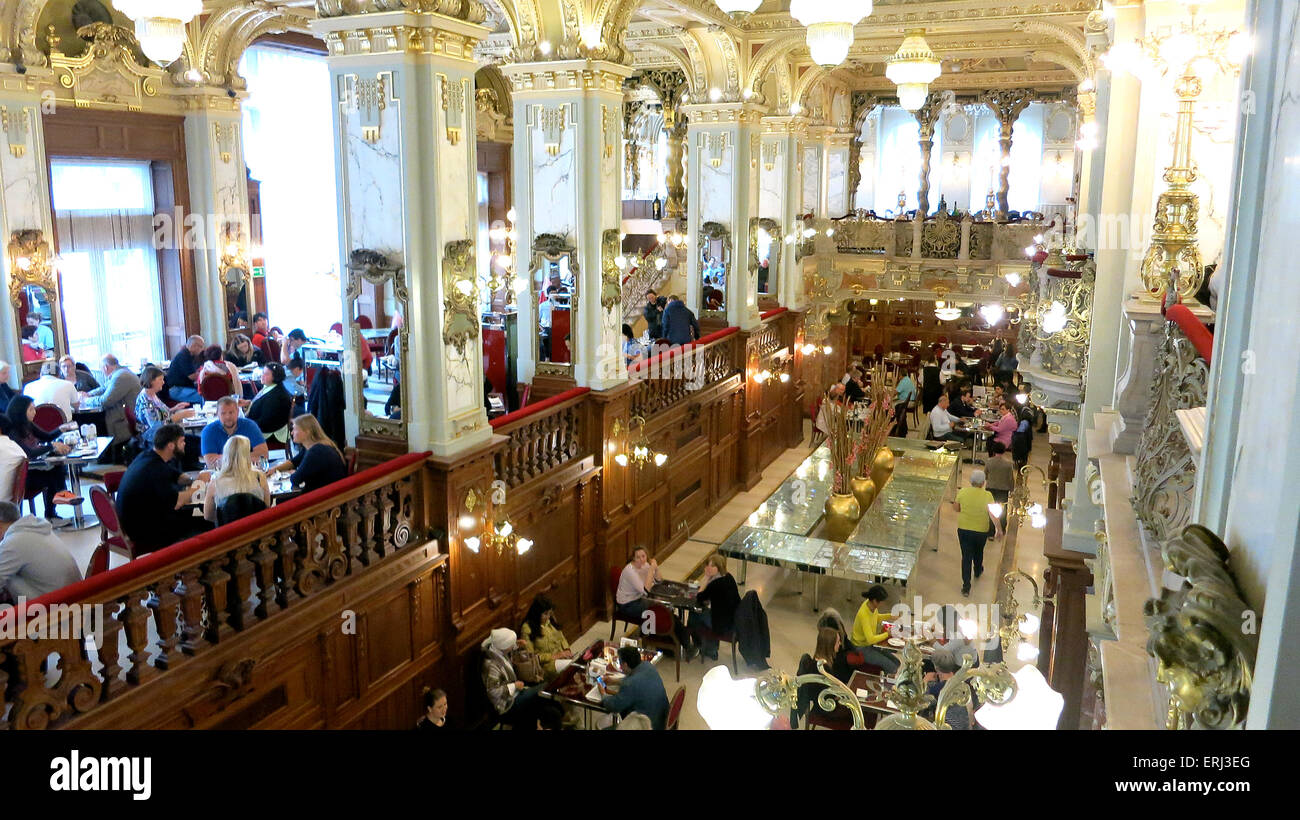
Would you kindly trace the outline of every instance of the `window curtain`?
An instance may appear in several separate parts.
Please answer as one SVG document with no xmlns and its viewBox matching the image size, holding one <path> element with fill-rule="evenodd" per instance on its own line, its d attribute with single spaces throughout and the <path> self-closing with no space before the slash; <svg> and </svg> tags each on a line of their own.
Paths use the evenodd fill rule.
<svg viewBox="0 0 1300 820">
<path fill-rule="evenodd" d="M 920 168 L 919 127 L 911 113 L 896 107 L 882 109 L 877 143 L 873 210 L 880 216 L 897 215 L 899 192 L 905 193 L 907 211 L 917 208 L 917 192 Z"/>
<path fill-rule="evenodd" d="M 252 177 L 260 182 L 262 254 L 266 267 L 266 307 L 271 322 L 286 332 L 300 327 L 310 336 L 324 336 L 332 324 L 342 320 L 339 260 L 335 147 L 329 72 L 323 57 L 268 46 L 254 46 L 246 51 L 238 68 L 248 84 L 249 97 L 243 106 L 245 155 Z"/>
<path fill-rule="evenodd" d="M 58 241 L 63 313 L 70 355 L 97 372 L 104 354 L 113 353 L 125 364 L 164 359 L 157 251 L 154 244 L 152 178 L 148 163 L 55 162 L 52 166 L 52 192 Z"/>
</svg>

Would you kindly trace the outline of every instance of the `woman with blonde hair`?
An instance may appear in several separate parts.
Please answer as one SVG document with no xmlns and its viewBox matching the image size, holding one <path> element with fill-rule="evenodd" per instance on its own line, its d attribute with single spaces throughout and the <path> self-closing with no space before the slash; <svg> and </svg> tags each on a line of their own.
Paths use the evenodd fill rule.
<svg viewBox="0 0 1300 820">
<path fill-rule="evenodd" d="M 268 508 L 271 498 L 270 491 L 266 475 L 252 466 L 250 439 L 242 435 L 233 435 L 226 441 L 221 456 L 221 464 L 206 489 L 204 500 L 204 517 L 220 526 Z"/>
<path fill-rule="evenodd" d="M 291 460 L 276 466 L 277 471 L 294 470 L 290 482 L 296 487 L 301 485 L 307 493 L 347 477 L 347 467 L 342 454 L 334 443 L 324 432 L 314 415 L 304 414 L 292 419 L 292 440 L 298 447 L 298 451 Z"/>
</svg>

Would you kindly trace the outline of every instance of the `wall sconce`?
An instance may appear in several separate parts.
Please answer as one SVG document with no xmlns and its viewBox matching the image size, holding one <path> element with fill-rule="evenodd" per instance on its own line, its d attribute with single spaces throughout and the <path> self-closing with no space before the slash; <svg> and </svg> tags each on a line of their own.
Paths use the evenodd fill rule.
<svg viewBox="0 0 1300 820">
<path fill-rule="evenodd" d="M 612 430 L 613 435 L 617 436 L 624 430 L 630 431 L 634 428 L 638 430 L 637 438 L 633 441 L 629 452 L 625 451 L 618 452 L 614 456 L 614 460 L 619 466 L 626 467 L 634 463 L 639 471 L 652 461 L 655 467 L 662 467 L 668 459 L 667 454 L 655 451 L 645 434 L 645 419 L 641 416 L 633 416 L 629 427 L 625 428 L 616 420 Z"/>
<path fill-rule="evenodd" d="M 1001 603 L 1002 622 L 998 631 L 1001 642 L 1003 657 L 1009 657 L 1013 645 L 1037 632 L 1040 625 L 1039 617 L 1030 612 L 1022 613 L 1018 602 L 1014 594 L 1015 583 L 1018 578 L 1023 578 L 1029 581 L 1033 589 L 1032 608 L 1040 611 L 1045 603 L 1056 604 L 1056 596 L 1042 596 L 1037 583 L 1033 577 L 1017 568 L 1006 574 L 1003 579 L 1004 599 Z"/>
<path fill-rule="evenodd" d="M 506 499 L 506 485 L 504 481 L 496 480 L 491 483 L 491 490 L 486 496 L 486 503 L 483 528 L 478 536 L 463 537 L 463 542 L 467 549 L 478 555 L 484 547 L 494 548 L 499 556 L 508 549 L 520 555 L 526 554 L 533 545 L 533 541 L 518 534 L 509 520 L 503 517 L 499 523 L 495 520 L 497 506 L 505 507 Z M 480 502 L 481 495 L 478 490 L 471 488 L 467 494 L 464 503 L 465 510 L 471 513 Z M 466 515 L 461 518 L 461 528 L 473 527 L 473 516 Z"/>
<path fill-rule="evenodd" d="M 493 293 L 509 286 L 512 294 L 522 294 L 527 288 L 527 279 L 514 276 L 516 246 L 518 235 L 515 225 L 516 211 L 512 206 L 507 212 L 506 216 L 508 227 L 496 227 L 489 231 L 489 240 L 505 245 L 505 252 L 496 252 L 491 255 L 486 285 L 489 291 Z M 513 297 L 508 295 L 509 300 L 513 302 Z"/>
<path fill-rule="evenodd" d="M 1046 525 L 1047 521 L 1045 513 L 1041 504 L 1030 502 L 1029 495 L 1028 476 L 1030 470 L 1036 470 L 1041 476 L 1041 485 L 1045 491 L 1050 484 L 1044 470 L 1036 465 L 1027 464 L 1020 469 L 1015 487 L 1008 500 L 1010 507 L 1009 515 L 1018 518 L 1022 523 L 1028 521 L 1034 529 L 1043 529 Z"/>
</svg>

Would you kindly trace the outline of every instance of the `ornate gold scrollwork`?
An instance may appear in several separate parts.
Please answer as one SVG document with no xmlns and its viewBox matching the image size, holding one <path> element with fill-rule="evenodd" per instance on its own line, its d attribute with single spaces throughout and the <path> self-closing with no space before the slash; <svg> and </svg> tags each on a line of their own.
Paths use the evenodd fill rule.
<svg viewBox="0 0 1300 820">
<path fill-rule="evenodd" d="M 443 262 L 444 312 L 443 343 L 454 347 L 462 356 L 470 339 L 478 339 L 480 330 L 479 323 L 478 290 L 474 267 L 474 242 L 466 239 L 447 242 Z"/>
<path fill-rule="evenodd" d="M 13 231 L 8 247 L 10 271 L 10 287 L 11 301 L 17 308 L 23 305 L 23 290 L 25 286 L 34 285 L 43 288 L 50 293 L 57 294 L 55 271 L 53 267 L 50 247 L 41 230 L 35 229 Z"/>
<path fill-rule="evenodd" d="M 441 105 L 444 115 L 446 137 L 449 144 L 453 146 L 458 145 L 462 133 L 465 111 L 465 89 L 463 80 L 453 81 L 445 75 L 440 75 L 442 94 Z"/>
<path fill-rule="evenodd" d="M 1162 551 L 1167 568 L 1185 579 L 1178 590 L 1164 590 L 1161 597 L 1147 600 L 1143 610 L 1149 633 L 1147 652 L 1158 661 L 1157 679 L 1169 686 L 1168 729 L 1226 729 L 1243 727 L 1248 708 L 1258 641 L 1255 631 L 1243 627 L 1254 614 L 1228 568 L 1229 552 L 1223 541 L 1205 527 L 1194 524 L 1185 528 L 1180 536 L 1167 541 Z"/>
<path fill-rule="evenodd" d="M 602 269 L 600 303 L 605 310 L 613 310 L 621 307 L 622 299 L 622 290 L 621 285 L 622 273 L 615 261 L 620 254 L 620 232 L 616 229 L 606 229 L 602 235 Z"/>
</svg>

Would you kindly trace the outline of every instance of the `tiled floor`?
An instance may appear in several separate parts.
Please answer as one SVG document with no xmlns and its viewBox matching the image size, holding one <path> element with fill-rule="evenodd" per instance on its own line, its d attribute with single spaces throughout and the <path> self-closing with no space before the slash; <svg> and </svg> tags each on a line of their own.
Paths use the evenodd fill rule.
<svg viewBox="0 0 1300 820">
<path fill-rule="evenodd" d="M 741 596 L 749 590 L 756 590 L 767 614 L 771 646 L 770 666 L 794 674 L 801 655 L 812 651 L 815 641 L 815 624 L 821 613 L 812 611 L 813 583 L 801 573 L 765 566 L 749 565 Z M 923 550 L 906 594 L 910 604 L 918 596 L 923 604 L 992 604 L 995 599 L 1002 542 L 990 540 L 986 550 L 984 575 L 973 582 L 970 599 L 962 598 L 955 511 L 946 504 L 941 514 L 939 551 Z M 753 489 L 738 495 L 665 561 L 661 569 L 665 578 L 688 578 L 721 541 L 784 481 L 809 453 L 807 434 L 804 446 L 786 451 L 764 471 L 760 482 Z M 673 659 L 665 656 L 659 668 L 670 698 L 679 685 L 687 689 L 686 704 L 680 720 L 680 729 L 707 729 L 695 706 L 695 696 L 704 673 L 716 664 L 730 661 L 730 646 L 722 644 L 718 663 L 697 661 L 682 665 L 680 683 L 676 680 Z M 861 603 L 865 584 L 822 580 L 820 592 L 821 611 L 833 606 L 849 624 Z M 1038 579 L 1044 567 L 1041 531 L 1025 527 L 1018 536 L 1016 566 Z M 610 623 L 602 621 L 572 643 L 578 649 L 609 635 Z M 1050 453 L 1045 436 L 1038 436 L 1029 463 L 1046 468 Z M 1032 500 L 1046 504 L 1045 492 L 1040 485 L 1031 489 Z M 737 655 L 741 677 L 758 674 Z M 961 464 L 960 486 L 965 486 L 972 465 Z M 1030 597 L 1029 590 L 1021 590 L 1016 597 L 1024 604 Z M 900 588 L 891 587 L 891 606 L 899 596 Z M 1012 658 L 1009 664 L 1015 670 L 1021 663 Z M 996 612 L 988 615 L 996 628 Z M 728 569 L 739 570 L 733 561 Z"/>
</svg>

